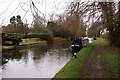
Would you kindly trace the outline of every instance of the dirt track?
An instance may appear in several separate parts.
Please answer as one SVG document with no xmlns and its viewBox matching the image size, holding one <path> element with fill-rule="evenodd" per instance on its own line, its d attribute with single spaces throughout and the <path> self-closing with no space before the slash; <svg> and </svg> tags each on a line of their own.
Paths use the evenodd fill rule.
<svg viewBox="0 0 120 80">
<path fill-rule="evenodd" d="M 102 72 L 100 60 L 101 56 L 100 51 L 100 47 L 97 43 L 95 46 L 94 45 L 90 53 L 88 53 L 88 54 L 85 58 L 83 62 L 82 68 L 80 72 L 80 78 L 85 78 L 86 77 L 86 73 L 88 72 L 86 72 L 89 68 L 90 70 L 89 78 L 101 78 L 102 76 Z"/>
</svg>

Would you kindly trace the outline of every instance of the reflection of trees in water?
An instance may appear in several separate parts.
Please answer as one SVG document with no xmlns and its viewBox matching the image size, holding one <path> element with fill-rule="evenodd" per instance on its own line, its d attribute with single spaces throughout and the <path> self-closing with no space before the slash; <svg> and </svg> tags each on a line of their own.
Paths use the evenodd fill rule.
<svg viewBox="0 0 120 80">
<path fill-rule="evenodd" d="M 45 51 L 46 53 L 48 49 L 47 45 L 45 46 L 46 45 L 43 46 L 39 46 L 31 50 L 33 53 L 34 64 L 35 62 L 36 64 L 39 63 L 42 59 L 42 57 L 43 59 L 45 55 Z"/>
<path fill-rule="evenodd" d="M 39 59 L 44 56 L 44 54 L 48 49 L 46 45 L 42 46 L 40 46 L 42 45 L 38 46 L 30 50 L 33 54 L 32 53 L 33 57 L 34 60 Z"/>
<path fill-rule="evenodd" d="M 38 46 L 40 47 L 35 47 L 37 48 L 33 49 L 34 53 L 34 56 L 40 56 L 44 54 L 44 51 L 45 53 L 48 49 L 47 46 Z"/>
<path fill-rule="evenodd" d="M 30 49 L 23 49 L 25 50 L 20 50 L 22 54 L 22 55 L 21 59 L 25 61 L 26 63 L 29 57 L 28 54 L 28 50 Z"/>
<path fill-rule="evenodd" d="M 28 61 L 32 60 L 34 60 L 32 61 L 37 60 L 43 57 L 44 56 L 44 52 L 48 51 L 47 50 L 46 46 L 36 45 L 33 47 L 32 45 L 32 48 L 28 49 L 21 50 L 22 54 L 22 60 L 24 60 L 27 65 Z"/>
<path fill-rule="evenodd" d="M 6 63 L 11 59 L 15 59 L 19 61 L 21 59 L 22 55 L 23 54 L 19 51 L 21 50 L 14 50 L 12 51 L 6 51 L 4 52 L 3 50 L 2 57 L 2 64 Z"/>
<path fill-rule="evenodd" d="M 37 63 L 35 64 L 42 62 L 42 58 L 44 58 L 48 56 L 50 56 L 54 58 L 57 58 L 59 60 L 60 57 L 63 56 L 67 56 L 68 48 L 70 44 L 69 42 L 63 42 L 59 44 L 49 44 L 46 46 L 40 46 L 35 48 L 31 50 L 34 54 L 32 55 L 34 55 L 33 60 L 34 58 L 34 63 Z M 64 50 L 65 50 L 65 51 L 64 52 Z"/>
<path fill-rule="evenodd" d="M 59 42 L 54 44 L 55 43 L 51 44 L 48 44 L 49 47 L 53 46 L 56 47 L 60 47 L 64 48 L 69 47 L 70 43 L 70 41 L 63 41 Z"/>
<path fill-rule="evenodd" d="M 3 58 L 2 56 L 3 59 L 2 60 L 3 64 L 12 59 L 15 59 L 19 61 L 21 60 L 25 62 L 26 64 L 30 59 L 34 61 L 36 62 L 34 63 L 38 63 L 38 61 L 39 61 L 43 58 L 44 58 L 46 54 L 49 54 L 49 56 L 53 56 L 57 55 L 58 57 L 56 58 L 61 58 L 59 57 L 65 55 L 63 56 L 67 55 L 62 53 L 65 52 L 63 50 L 68 48 L 69 46 L 69 42 L 64 42 L 58 45 L 49 44 L 47 45 L 34 45 L 30 48 L 29 49 L 30 45 L 27 49 L 27 46 L 25 49 L 21 49 L 20 51 L 20 49 L 16 49 L 11 51 L 3 51 L 3 56 L 2 54 Z M 68 52 L 66 51 L 65 51 L 66 53 Z"/>
</svg>

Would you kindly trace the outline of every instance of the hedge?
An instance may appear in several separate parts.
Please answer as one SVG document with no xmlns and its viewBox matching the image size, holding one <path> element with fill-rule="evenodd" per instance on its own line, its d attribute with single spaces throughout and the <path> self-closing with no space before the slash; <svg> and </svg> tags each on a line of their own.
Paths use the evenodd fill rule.
<svg viewBox="0 0 120 80">
<path fill-rule="evenodd" d="M 27 38 L 39 38 L 45 40 L 51 40 L 52 38 L 52 37 L 50 34 L 46 33 L 42 33 L 40 34 L 32 34 L 22 35 L 23 40 L 24 39 Z"/>
</svg>

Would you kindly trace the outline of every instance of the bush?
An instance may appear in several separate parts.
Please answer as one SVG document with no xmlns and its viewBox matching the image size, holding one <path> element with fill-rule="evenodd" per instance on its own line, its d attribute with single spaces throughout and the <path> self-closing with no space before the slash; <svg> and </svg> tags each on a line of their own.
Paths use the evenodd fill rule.
<svg viewBox="0 0 120 80">
<path fill-rule="evenodd" d="M 20 42 L 22 42 L 22 40 L 19 36 L 18 38 L 16 34 L 3 34 L 2 37 L 2 45 L 19 45 Z M 8 42 L 7 43 L 7 41 L 8 41 Z"/>
<path fill-rule="evenodd" d="M 22 42 L 21 38 L 16 38 L 12 39 L 13 46 L 14 45 L 20 45 L 18 44 Z"/>
<path fill-rule="evenodd" d="M 21 37 L 25 39 L 26 38 L 39 38 L 45 40 L 52 40 L 52 35 L 47 33 L 43 33 L 39 34 L 32 34 L 24 35 Z"/>
</svg>

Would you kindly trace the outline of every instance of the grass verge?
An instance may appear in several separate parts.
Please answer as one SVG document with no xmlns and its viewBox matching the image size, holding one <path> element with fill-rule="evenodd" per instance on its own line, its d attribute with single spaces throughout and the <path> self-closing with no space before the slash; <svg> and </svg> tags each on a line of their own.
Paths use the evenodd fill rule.
<svg viewBox="0 0 120 80">
<path fill-rule="evenodd" d="M 18 44 L 18 48 L 20 46 L 30 45 L 34 44 L 45 43 L 47 41 L 39 41 L 35 42 L 21 42 L 19 46 Z M 15 48 L 15 46 L 2 46 L 2 49 L 5 50 L 10 50 Z"/>
<path fill-rule="evenodd" d="M 118 51 L 112 50 L 111 49 L 109 43 L 106 39 L 102 38 L 98 38 L 98 39 L 94 41 L 86 47 L 84 48 L 79 52 L 78 51 L 77 57 L 78 57 L 77 59 L 73 58 L 57 73 L 56 74 L 53 78 L 53 80 L 56 79 L 65 78 L 65 80 L 68 79 L 68 80 L 71 79 L 79 78 L 80 71 L 82 67 L 83 61 L 85 57 L 91 50 L 94 45 L 97 44 L 100 46 L 101 54 L 100 52 L 101 56 L 101 60 L 100 58 L 101 62 L 102 72 L 102 77 L 105 78 L 120 78 L 119 73 L 120 75 L 120 64 L 119 62 L 120 58 L 119 49 Z M 89 78 L 91 72 L 91 68 L 87 68 L 85 77 L 88 78 Z M 89 64 L 91 64 L 91 61 L 89 61 Z"/>
<path fill-rule="evenodd" d="M 13 46 L 2 46 L 2 49 L 13 49 L 15 47 Z"/>
<path fill-rule="evenodd" d="M 41 43 L 41 41 L 37 41 L 39 42 L 23 42 L 19 44 L 21 45 L 28 45 Z"/>
<path fill-rule="evenodd" d="M 120 75 L 120 62 L 119 64 L 120 57 L 120 53 L 119 55 L 120 51 L 118 50 L 116 50 L 112 49 L 112 46 L 110 46 L 108 41 L 106 39 L 102 38 L 99 39 L 99 43 L 101 50 L 101 61 L 102 73 L 102 77 L 105 78 L 120 78 L 119 73 Z"/>
<path fill-rule="evenodd" d="M 102 64 L 103 74 L 103 78 L 120 78 L 120 74 L 119 76 L 120 72 L 120 62 L 119 64 L 120 58 L 120 53 L 119 55 L 120 52 L 115 50 L 111 49 L 111 47 L 107 46 L 109 47 L 103 47 L 102 50 L 103 50 L 102 55 Z"/>
<path fill-rule="evenodd" d="M 92 48 L 96 43 L 97 42 L 92 42 L 94 43 L 88 44 L 89 45 L 78 52 L 76 60 L 75 58 L 72 58 L 61 70 L 57 73 L 56 74 L 53 78 L 53 79 L 58 78 L 56 79 L 61 78 L 79 78 L 80 71 L 82 67 L 83 61 L 86 55 L 90 52 Z M 89 71 L 88 74 L 90 71 L 89 69 Z"/>
</svg>

